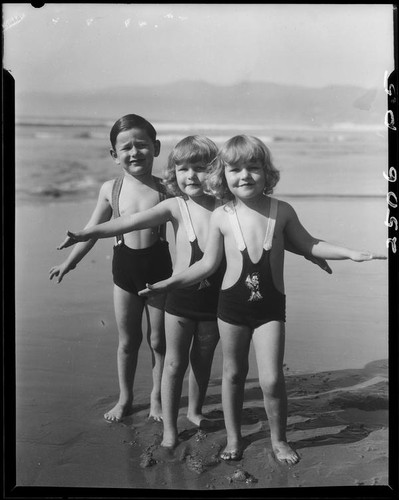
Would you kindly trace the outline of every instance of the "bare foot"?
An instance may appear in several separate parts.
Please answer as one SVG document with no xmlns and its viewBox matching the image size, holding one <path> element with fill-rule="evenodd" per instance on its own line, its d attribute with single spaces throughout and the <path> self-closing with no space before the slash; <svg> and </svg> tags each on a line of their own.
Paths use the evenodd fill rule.
<svg viewBox="0 0 399 500">
<path fill-rule="evenodd" d="M 152 395 L 151 394 L 150 412 L 148 416 L 148 419 L 153 419 L 153 420 L 158 422 L 162 422 L 162 410 L 160 398 Z"/>
<path fill-rule="evenodd" d="M 123 418 L 130 414 L 132 411 L 131 403 L 125 404 L 123 404 L 118 402 L 113 408 L 106 413 L 104 415 L 105 420 L 109 422 L 119 422 L 123 420 Z"/>
<path fill-rule="evenodd" d="M 220 422 L 220 420 L 214 419 L 209 419 L 205 417 L 201 414 L 191 415 L 187 414 L 187 419 L 195 425 L 200 429 L 205 430 L 211 430 L 215 428 Z"/>
<path fill-rule="evenodd" d="M 148 420 L 153 420 L 157 422 L 161 422 L 163 421 L 162 416 L 163 415 L 154 415 L 151 413 L 147 416 Z"/>
<path fill-rule="evenodd" d="M 223 452 L 220 454 L 220 458 L 225 461 L 238 461 L 242 459 L 243 455 L 244 448 L 243 443 L 239 443 L 238 445 L 233 446 L 227 445 Z"/>
<path fill-rule="evenodd" d="M 289 465 L 294 465 L 299 462 L 300 458 L 298 454 L 289 446 L 287 442 L 281 441 L 273 445 L 273 450 L 276 458 L 279 462 L 288 464 Z"/>
<path fill-rule="evenodd" d="M 205 421 L 203 420 L 208 420 L 201 414 L 191 414 L 187 413 L 187 419 L 195 425 L 199 427 L 201 426 L 201 422 Z"/>
<path fill-rule="evenodd" d="M 170 448 L 168 449 L 175 448 L 178 444 L 178 439 L 177 434 L 173 433 L 169 434 L 164 432 L 163 437 L 163 439 L 160 446 L 166 448 Z"/>
</svg>

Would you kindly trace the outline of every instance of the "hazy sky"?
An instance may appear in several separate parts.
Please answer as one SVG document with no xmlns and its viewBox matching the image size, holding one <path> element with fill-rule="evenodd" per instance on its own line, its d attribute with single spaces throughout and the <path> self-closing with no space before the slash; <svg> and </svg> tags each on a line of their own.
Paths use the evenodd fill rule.
<svg viewBox="0 0 399 500">
<path fill-rule="evenodd" d="M 246 81 L 262 81 L 318 87 L 333 84 L 352 84 L 368 88 L 382 86 L 385 72 L 393 70 L 393 37 L 392 4 L 348 4 L 69 4 L 46 4 L 40 9 L 21 3 L 3 5 L 4 53 L 3 66 L 11 72 L 16 81 L 16 90 L 39 90 L 60 91 L 173 82 L 181 79 L 200 80 L 222 85 Z"/>
</svg>

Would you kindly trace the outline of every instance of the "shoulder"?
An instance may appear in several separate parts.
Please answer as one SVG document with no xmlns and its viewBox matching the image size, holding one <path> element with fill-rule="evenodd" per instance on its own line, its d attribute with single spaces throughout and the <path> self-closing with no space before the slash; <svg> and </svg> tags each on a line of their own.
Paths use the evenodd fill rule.
<svg viewBox="0 0 399 500">
<path fill-rule="evenodd" d="M 281 200 L 277 200 L 277 198 L 273 198 L 278 201 L 278 210 L 277 214 L 278 219 L 282 220 L 286 222 L 293 219 L 297 217 L 296 213 L 292 205 L 286 202 Z"/>
<path fill-rule="evenodd" d="M 224 216 L 231 210 L 230 205 L 230 203 L 226 203 L 215 208 L 213 212 L 213 215 L 215 215 L 215 217 L 219 217 L 219 218 Z"/>
<path fill-rule="evenodd" d="M 157 205 L 155 206 L 160 206 L 164 207 L 168 209 L 172 212 L 174 212 L 179 208 L 179 204 L 178 197 L 168 197 Z"/>
<path fill-rule="evenodd" d="M 288 213 L 291 211 L 293 211 L 293 207 L 288 203 L 279 199 L 278 199 L 274 197 L 271 198 L 276 200 L 278 204 L 277 203 L 279 213 Z"/>
<path fill-rule="evenodd" d="M 101 185 L 99 193 L 99 197 L 102 197 L 107 199 L 110 200 L 112 199 L 112 192 L 116 179 L 112 179 L 107 181 L 106 181 Z"/>
<path fill-rule="evenodd" d="M 216 208 L 213 212 L 211 216 L 211 221 L 220 228 L 221 228 L 225 225 L 228 220 L 228 216 L 233 210 L 232 206 L 232 202 L 229 202 Z"/>
</svg>

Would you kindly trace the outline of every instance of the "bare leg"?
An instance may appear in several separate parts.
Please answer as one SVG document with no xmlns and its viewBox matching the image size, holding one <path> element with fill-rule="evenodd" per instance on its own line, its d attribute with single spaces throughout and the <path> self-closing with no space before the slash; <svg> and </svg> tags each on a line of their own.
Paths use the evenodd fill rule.
<svg viewBox="0 0 399 500">
<path fill-rule="evenodd" d="M 269 423 L 273 450 L 276 457 L 279 461 L 292 465 L 299 461 L 299 456 L 287 443 L 286 433 L 287 411 L 287 400 L 284 375 L 283 370 L 283 363 L 285 340 L 285 332 L 284 323 L 274 321 L 263 325 L 254 331 L 253 338 L 254 347 L 256 355 L 259 374 L 259 380 L 263 395 L 265 408 Z"/>
<path fill-rule="evenodd" d="M 239 460 L 242 455 L 241 417 L 244 397 L 245 382 L 248 371 L 248 356 L 251 338 L 251 331 L 249 327 L 232 325 L 218 320 L 219 329 L 223 355 L 222 403 L 227 436 L 227 444 L 225 450 L 221 453 L 221 458 L 225 460 Z"/>
<path fill-rule="evenodd" d="M 115 285 L 114 286 L 114 303 L 115 313 L 119 336 L 119 341 L 117 353 L 117 359 L 119 386 L 120 390 L 119 399 L 116 405 L 103 416 L 107 420 L 113 422 L 122 420 L 131 410 L 133 399 L 133 387 L 139 349 L 142 341 L 142 330 L 141 325 L 144 303 L 142 299 L 135 295 L 127 292 Z"/>
<path fill-rule="evenodd" d="M 187 418 L 198 426 L 205 420 L 202 414 L 202 408 L 208 386 L 215 349 L 219 340 L 219 334 L 216 321 L 204 321 L 198 323 L 197 331 L 194 336 L 190 353 L 190 360 L 191 364 L 189 373 L 188 404 Z"/>
<path fill-rule="evenodd" d="M 152 368 L 153 386 L 150 399 L 150 410 L 149 417 L 157 421 L 162 421 L 161 390 L 161 380 L 164 363 L 165 351 L 164 306 L 165 296 L 158 296 L 147 301 L 146 308 L 148 327 L 147 340 L 151 350 L 152 362 Z"/>
<path fill-rule="evenodd" d="M 189 349 L 196 326 L 196 322 L 188 319 L 179 317 L 166 313 L 165 314 L 166 352 L 161 387 L 161 392 L 164 428 L 163 439 L 161 446 L 170 447 L 176 446 L 178 442 L 177 420 L 179 411 L 179 405 L 181 396 L 183 379 L 189 362 Z"/>
</svg>

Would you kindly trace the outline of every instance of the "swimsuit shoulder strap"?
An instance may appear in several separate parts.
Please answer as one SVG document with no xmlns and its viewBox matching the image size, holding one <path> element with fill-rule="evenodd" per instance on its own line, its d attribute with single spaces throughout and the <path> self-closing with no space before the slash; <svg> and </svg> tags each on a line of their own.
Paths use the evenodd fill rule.
<svg viewBox="0 0 399 500">
<path fill-rule="evenodd" d="M 165 186 L 164 185 L 161 178 L 154 176 L 152 176 L 156 186 L 156 189 L 159 194 L 159 201 L 161 202 L 167 198 L 171 197 L 169 196 Z M 161 224 L 163 225 L 159 226 L 158 231 L 159 236 L 162 240 L 166 240 L 166 224 Z"/>
<path fill-rule="evenodd" d="M 115 218 L 120 216 L 119 207 L 119 198 L 122 185 L 124 178 L 124 176 L 119 176 L 119 177 L 115 179 L 113 184 L 112 191 L 112 201 L 113 217 Z"/>
<path fill-rule="evenodd" d="M 176 198 L 178 202 L 183 221 L 184 226 L 190 242 L 192 242 L 196 240 L 196 236 L 192 223 L 190 215 L 186 201 L 181 197 L 179 196 L 180 197 L 176 197 Z"/>
<path fill-rule="evenodd" d="M 237 214 L 235 209 L 234 202 L 231 202 L 226 205 L 226 210 L 229 217 L 230 222 L 236 242 L 238 249 L 241 251 L 245 250 L 246 246 L 238 220 Z"/>
<path fill-rule="evenodd" d="M 124 178 L 123 174 L 114 180 L 114 181 L 112 189 L 112 202 L 113 218 L 116 218 L 120 216 L 119 207 L 119 198 Z M 119 245 L 123 243 L 124 240 L 123 235 L 118 235 L 114 238 L 116 238 L 116 243 Z"/>
<path fill-rule="evenodd" d="M 163 183 L 161 178 L 154 176 L 152 176 L 156 186 L 156 190 L 158 191 L 160 200 L 161 201 L 165 200 L 165 199 L 170 197 L 170 196 L 167 191 L 165 186 Z"/>
<path fill-rule="evenodd" d="M 269 218 L 265 238 L 264 245 L 264 249 L 267 251 L 271 249 L 272 247 L 273 238 L 276 220 L 278 207 L 278 200 L 269 196 L 270 203 Z"/>
</svg>

